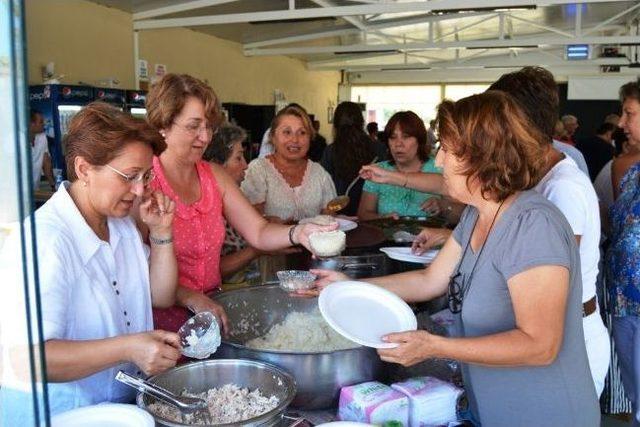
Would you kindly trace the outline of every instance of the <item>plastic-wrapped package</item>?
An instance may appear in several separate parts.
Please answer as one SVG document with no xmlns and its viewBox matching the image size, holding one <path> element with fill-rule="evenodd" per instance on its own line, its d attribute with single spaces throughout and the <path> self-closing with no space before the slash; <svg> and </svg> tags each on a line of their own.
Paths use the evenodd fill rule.
<svg viewBox="0 0 640 427">
<path fill-rule="evenodd" d="M 457 404 L 464 391 L 452 384 L 432 377 L 417 377 L 401 382 L 392 384 L 391 387 L 408 397 L 409 401 L 409 427 L 422 427 L 446 425 L 457 420 Z"/>
<path fill-rule="evenodd" d="M 409 421 L 409 401 L 408 397 L 386 385 L 379 382 L 372 381 L 356 385 L 341 388 L 339 403 L 338 416 L 339 420 L 361 422 L 373 424 L 380 424 L 390 421 L 397 421 L 406 426 Z"/>
</svg>

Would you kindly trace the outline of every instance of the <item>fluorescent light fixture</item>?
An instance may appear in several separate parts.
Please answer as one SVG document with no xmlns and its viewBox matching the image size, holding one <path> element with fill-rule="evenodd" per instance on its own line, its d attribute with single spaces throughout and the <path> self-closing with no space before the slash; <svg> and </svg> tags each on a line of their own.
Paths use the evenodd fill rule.
<svg viewBox="0 0 640 427">
<path fill-rule="evenodd" d="M 590 55 L 590 46 L 586 44 L 581 44 L 577 45 L 566 45 L 566 51 L 565 55 L 567 60 L 585 60 L 589 59 Z"/>
</svg>

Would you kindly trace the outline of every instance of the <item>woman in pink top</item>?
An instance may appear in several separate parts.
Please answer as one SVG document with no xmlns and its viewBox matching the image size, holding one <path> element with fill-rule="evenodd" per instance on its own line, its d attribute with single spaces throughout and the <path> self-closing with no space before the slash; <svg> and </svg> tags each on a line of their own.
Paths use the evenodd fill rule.
<svg viewBox="0 0 640 427">
<path fill-rule="evenodd" d="M 189 316 L 189 310 L 196 312 L 207 311 L 213 312 L 222 323 L 223 329 L 228 329 L 227 318 L 221 306 L 207 297 L 206 293 L 218 288 L 221 284 L 220 269 L 220 254 L 225 235 L 224 217 L 254 248 L 270 251 L 284 248 L 296 244 L 301 244 L 309 248 L 308 237 L 312 232 L 335 229 L 336 225 L 321 227 L 310 224 L 302 226 L 289 226 L 270 223 L 259 214 L 242 194 L 234 181 L 221 166 L 202 161 L 202 156 L 222 118 L 218 100 L 212 89 L 200 80 L 188 75 L 167 74 L 151 88 L 146 101 L 148 122 L 163 135 L 167 148 L 152 162 L 156 178 L 151 185 L 153 189 L 160 189 L 177 203 L 173 227 L 174 243 L 179 272 L 179 284 L 176 296 L 177 305 L 168 309 L 154 310 L 155 327 L 175 332 Z"/>
</svg>

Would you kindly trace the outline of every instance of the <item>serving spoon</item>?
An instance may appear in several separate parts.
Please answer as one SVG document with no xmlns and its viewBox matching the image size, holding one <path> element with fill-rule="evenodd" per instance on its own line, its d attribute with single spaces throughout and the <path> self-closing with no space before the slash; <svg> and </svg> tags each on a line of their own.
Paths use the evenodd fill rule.
<svg viewBox="0 0 640 427">
<path fill-rule="evenodd" d="M 185 420 L 184 416 L 190 414 L 194 414 L 194 417 L 199 418 L 207 424 L 211 424 L 212 422 L 207 403 L 203 399 L 185 396 L 179 396 L 165 389 L 140 378 L 128 374 L 121 370 L 116 374 L 115 379 L 143 393 L 165 402 L 177 408 L 182 413 L 183 423 Z"/>
<path fill-rule="evenodd" d="M 347 188 L 344 194 L 333 199 L 328 202 L 326 209 L 332 213 L 338 212 L 345 208 L 350 202 L 350 198 L 348 195 L 351 190 L 356 183 L 361 179 L 359 173 L 352 181 Z M 377 155 L 376 157 L 368 164 L 374 164 L 377 160 Z"/>
</svg>

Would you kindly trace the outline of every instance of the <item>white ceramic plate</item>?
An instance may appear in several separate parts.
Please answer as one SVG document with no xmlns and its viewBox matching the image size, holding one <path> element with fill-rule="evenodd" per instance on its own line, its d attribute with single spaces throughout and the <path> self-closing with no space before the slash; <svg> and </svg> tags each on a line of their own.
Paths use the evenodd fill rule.
<svg viewBox="0 0 640 427">
<path fill-rule="evenodd" d="M 84 427 L 88 426 L 95 427 L 153 427 L 155 423 L 153 418 L 150 414 L 134 405 L 124 404 L 100 404 L 75 409 L 54 416 L 51 421 L 53 427 Z"/>
<path fill-rule="evenodd" d="M 381 337 L 389 333 L 417 330 L 417 320 L 411 308 L 401 299 L 396 295 L 380 287 L 365 282 L 353 281 L 334 282 L 326 287 L 320 294 L 318 303 L 320 311 L 324 318 L 331 327 L 349 340 L 365 346 L 377 348 L 393 348 L 398 344 L 382 342 Z"/>
<path fill-rule="evenodd" d="M 431 263 L 436 256 L 438 254 L 439 250 L 432 249 L 427 251 L 421 255 L 416 255 L 411 252 L 411 247 L 384 247 L 379 249 L 386 254 L 391 258 L 400 261 L 408 262 L 413 263 L 426 264 Z"/>
<path fill-rule="evenodd" d="M 342 218 L 335 218 L 336 220 L 339 224 L 339 230 L 344 231 L 349 231 L 354 229 L 358 227 L 358 224 L 354 221 Z"/>
</svg>

